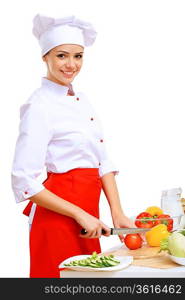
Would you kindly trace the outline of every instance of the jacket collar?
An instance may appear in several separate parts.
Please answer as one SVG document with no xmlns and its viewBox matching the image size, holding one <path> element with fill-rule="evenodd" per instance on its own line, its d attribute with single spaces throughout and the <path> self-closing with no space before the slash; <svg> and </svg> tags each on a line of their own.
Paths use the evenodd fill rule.
<svg viewBox="0 0 185 300">
<path fill-rule="evenodd" d="M 69 90 L 70 95 L 75 95 L 72 84 L 71 83 L 67 86 L 62 85 L 50 80 L 45 77 L 42 77 L 41 83 L 43 88 L 44 87 L 45 87 L 53 91 L 59 95 L 67 96 Z"/>
</svg>

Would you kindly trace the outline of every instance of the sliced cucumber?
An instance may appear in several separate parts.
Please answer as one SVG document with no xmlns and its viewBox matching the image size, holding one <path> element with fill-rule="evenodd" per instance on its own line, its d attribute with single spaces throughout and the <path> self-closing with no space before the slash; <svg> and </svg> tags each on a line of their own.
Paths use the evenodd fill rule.
<svg viewBox="0 0 185 300">
<path fill-rule="evenodd" d="M 99 255 L 95 252 L 93 252 L 91 256 L 85 259 L 80 260 L 76 260 L 69 262 L 71 263 L 65 264 L 63 265 L 68 266 L 85 266 L 83 267 L 89 266 L 95 268 L 99 268 L 115 266 L 119 264 L 121 262 L 115 259 L 113 254 L 108 255 L 110 256 Z"/>
</svg>

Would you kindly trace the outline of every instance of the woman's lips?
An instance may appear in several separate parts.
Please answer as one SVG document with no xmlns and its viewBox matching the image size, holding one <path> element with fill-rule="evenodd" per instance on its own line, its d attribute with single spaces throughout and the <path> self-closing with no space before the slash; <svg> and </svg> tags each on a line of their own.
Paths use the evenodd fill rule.
<svg viewBox="0 0 185 300">
<path fill-rule="evenodd" d="M 61 70 L 61 71 L 66 78 L 71 78 L 73 76 L 74 72 L 64 71 Z"/>
</svg>

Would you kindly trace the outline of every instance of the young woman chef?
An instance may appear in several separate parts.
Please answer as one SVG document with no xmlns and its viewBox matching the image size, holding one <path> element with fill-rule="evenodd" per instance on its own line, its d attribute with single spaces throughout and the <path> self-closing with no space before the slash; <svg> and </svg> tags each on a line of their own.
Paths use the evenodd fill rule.
<svg viewBox="0 0 185 300">
<path fill-rule="evenodd" d="M 58 265 L 65 259 L 75 255 L 90 254 L 94 251 L 101 252 L 99 239 L 104 228 L 106 237 L 110 235 L 110 228 L 99 219 L 99 201 L 102 188 L 110 206 L 113 223 L 115 227 L 132 227 L 133 223 L 124 213 L 120 203 L 115 177 L 118 172 L 107 156 L 103 134 L 100 122 L 91 104 L 85 94 L 73 90 L 72 82 L 81 70 L 85 46 L 91 46 L 94 42 L 97 34 L 92 25 L 73 16 L 57 19 L 37 14 L 33 20 L 33 34 L 39 41 L 42 52 L 42 58 L 47 66 L 47 76 L 42 78 L 41 87 L 37 88 L 20 108 L 20 118 L 19 135 L 17 140 L 12 170 L 12 186 L 17 202 L 30 200 L 23 213 L 28 215 L 32 223 L 30 233 L 30 277 L 59 277 Z M 47 169 L 47 179 L 41 184 L 37 179 L 43 170 L 45 165 Z M 81 228 L 86 230 L 86 235 L 81 234 Z"/>
</svg>

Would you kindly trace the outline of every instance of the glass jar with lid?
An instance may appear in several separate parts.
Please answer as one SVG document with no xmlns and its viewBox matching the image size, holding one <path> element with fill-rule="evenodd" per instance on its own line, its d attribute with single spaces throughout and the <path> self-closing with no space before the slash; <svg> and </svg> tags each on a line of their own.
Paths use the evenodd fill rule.
<svg viewBox="0 0 185 300">
<path fill-rule="evenodd" d="M 161 207 L 163 211 L 165 214 L 169 214 L 171 216 L 178 216 L 184 214 L 184 213 L 181 202 L 181 196 L 182 190 L 179 186 L 179 188 L 174 188 L 162 191 L 161 200 Z"/>
</svg>

